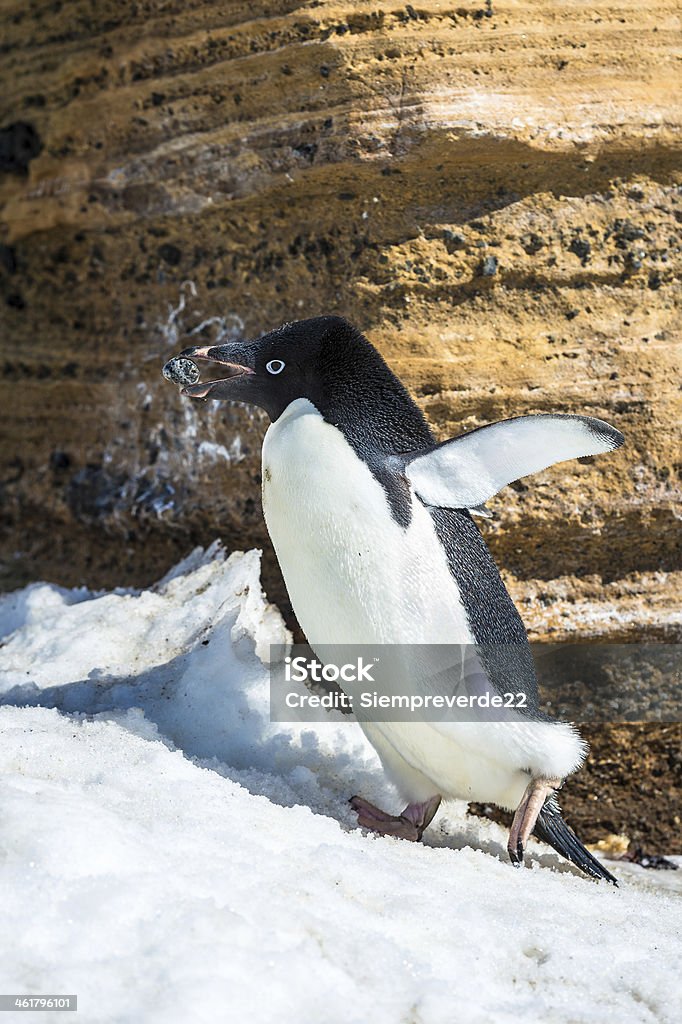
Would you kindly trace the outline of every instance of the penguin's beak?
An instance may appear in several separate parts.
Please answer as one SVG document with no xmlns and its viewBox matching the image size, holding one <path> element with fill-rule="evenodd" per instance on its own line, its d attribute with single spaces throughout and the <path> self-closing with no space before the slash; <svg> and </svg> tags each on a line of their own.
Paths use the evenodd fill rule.
<svg viewBox="0 0 682 1024">
<path fill-rule="evenodd" d="M 209 399 L 241 401 L 247 400 L 243 394 L 243 389 L 249 377 L 255 374 L 255 354 L 254 347 L 237 343 L 225 345 L 187 348 L 180 353 L 180 357 L 187 357 L 199 363 L 204 361 L 221 364 L 221 377 L 216 379 L 185 386 L 181 390 L 181 394 L 197 399 Z"/>
</svg>

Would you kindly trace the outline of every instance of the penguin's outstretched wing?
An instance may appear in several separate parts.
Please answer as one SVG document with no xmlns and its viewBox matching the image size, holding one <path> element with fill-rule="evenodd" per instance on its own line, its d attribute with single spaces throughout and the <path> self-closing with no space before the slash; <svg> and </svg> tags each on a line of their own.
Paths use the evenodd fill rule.
<svg viewBox="0 0 682 1024">
<path fill-rule="evenodd" d="M 425 504 L 445 508 L 466 508 L 475 510 L 509 483 L 565 460 L 608 452 L 621 446 L 625 438 L 620 432 L 602 420 L 584 416 L 540 414 L 520 417 L 493 423 L 421 451 L 403 456 L 403 474 Z"/>
</svg>

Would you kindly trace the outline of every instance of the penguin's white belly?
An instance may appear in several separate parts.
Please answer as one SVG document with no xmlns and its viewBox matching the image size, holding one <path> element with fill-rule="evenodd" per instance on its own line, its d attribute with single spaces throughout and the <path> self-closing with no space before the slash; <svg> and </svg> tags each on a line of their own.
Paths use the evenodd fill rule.
<svg viewBox="0 0 682 1024">
<path fill-rule="evenodd" d="M 300 398 L 268 429 L 263 446 L 263 505 L 265 518 L 298 619 L 312 646 L 323 644 L 445 644 L 474 642 L 461 600 L 426 507 L 414 500 L 412 520 L 406 531 L 392 517 L 384 489 L 336 428 L 325 422 L 309 401 Z"/>
<path fill-rule="evenodd" d="M 326 422 L 307 399 L 295 400 L 266 432 L 262 454 L 264 515 L 296 615 L 313 649 L 346 644 L 468 644 L 475 643 L 458 589 L 427 509 L 417 499 L 412 501 L 412 519 L 406 530 L 393 519 L 383 487 L 346 441 L 341 431 Z M 411 803 L 436 794 L 471 800 L 488 800 L 512 807 L 517 804 L 528 780 L 525 745 L 498 743 L 498 723 L 465 723 L 446 726 L 411 723 L 361 723 L 364 731 L 377 750 L 392 781 Z"/>
</svg>

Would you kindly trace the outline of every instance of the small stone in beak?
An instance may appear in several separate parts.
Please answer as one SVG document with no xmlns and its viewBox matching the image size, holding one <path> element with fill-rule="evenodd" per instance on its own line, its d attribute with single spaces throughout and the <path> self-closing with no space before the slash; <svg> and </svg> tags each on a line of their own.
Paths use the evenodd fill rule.
<svg viewBox="0 0 682 1024">
<path fill-rule="evenodd" d="M 179 386 L 183 387 L 197 383 L 200 377 L 200 370 L 193 360 L 185 356 L 178 356 L 168 361 L 164 366 L 162 370 L 163 375 L 166 379 Z"/>
</svg>

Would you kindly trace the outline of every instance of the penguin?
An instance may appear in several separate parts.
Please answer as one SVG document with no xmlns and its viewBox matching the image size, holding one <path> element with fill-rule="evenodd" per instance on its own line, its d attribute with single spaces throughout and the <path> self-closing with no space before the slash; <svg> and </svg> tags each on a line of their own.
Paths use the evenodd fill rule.
<svg viewBox="0 0 682 1024">
<path fill-rule="evenodd" d="M 507 847 L 512 865 L 521 866 L 531 833 L 595 879 L 618 882 L 583 845 L 564 820 L 555 795 L 565 779 L 581 767 L 588 749 L 573 725 L 548 718 L 539 707 L 538 686 L 525 628 L 471 514 L 486 514 L 486 502 L 509 483 L 565 460 L 609 452 L 621 446 L 624 435 L 603 420 L 579 415 L 529 415 L 496 422 L 438 444 L 413 398 L 368 339 L 345 318 L 328 315 L 285 324 L 253 341 L 186 348 L 177 358 L 220 365 L 219 378 L 184 384 L 181 393 L 192 398 L 235 401 L 261 407 L 271 420 L 262 444 L 262 501 L 265 520 L 298 621 L 320 661 L 349 644 L 399 645 L 399 650 L 465 650 L 460 674 L 483 680 L 488 693 L 523 693 L 525 710 L 493 720 L 359 722 L 406 806 L 394 815 L 355 795 L 350 802 L 362 827 L 379 834 L 419 841 L 443 800 L 481 801 L 514 812 Z M 396 686 L 408 686 L 417 662 L 407 657 L 397 671 Z M 179 381 L 171 366 L 165 375 Z"/>
</svg>

